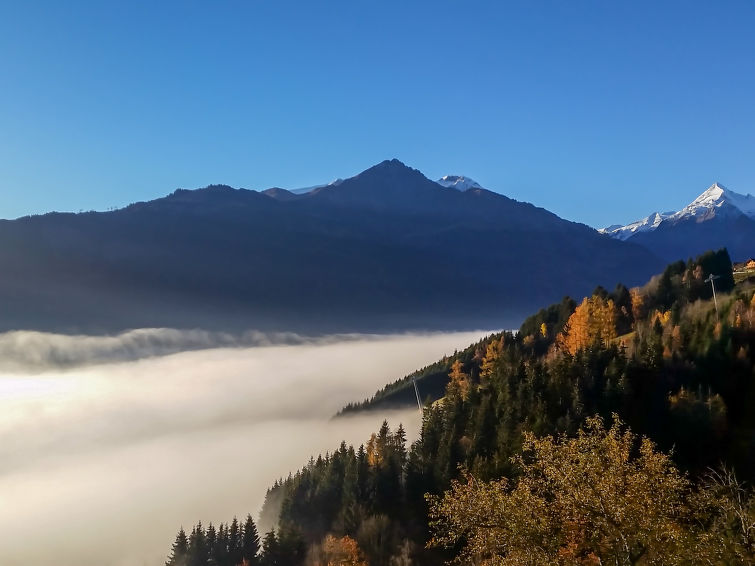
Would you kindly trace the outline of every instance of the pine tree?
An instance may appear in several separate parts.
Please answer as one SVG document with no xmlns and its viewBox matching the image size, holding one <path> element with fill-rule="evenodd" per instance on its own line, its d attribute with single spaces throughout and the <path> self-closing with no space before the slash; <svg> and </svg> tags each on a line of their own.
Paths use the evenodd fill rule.
<svg viewBox="0 0 755 566">
<path fill-rule="evenodd" d="M 205 533 L 201 520 L 193 530 L 189 538 L 189 555 L 188 566 L 206 566 L 209 559 L 209 549 L 207 545 L 206 533 Z"/>
<path fill-rule="evenodd" d="M 251 516 L 248 514 L 243 528 L 242 545 L 242 558 L 247 561 L 251 565 L 256 565 L 258 562 L 258 554 L 260 550 L 260 541 L 257 528 Z"/>
<path fill-rule="evenodd" d="M 221 523 L 217 530 L 217 535 L 215 545 L 211 550 L 211 558 L 220 566 L 230 566 L 228 558 L 228 528 L 226 524 Z"/>
<path fill-rule="evenodd" d="M 179 531 L 173 544 L 170 556 L 166 562 L 166 566 L 187 566 L 189 551 L 189 542 L 186 533 L 182 527 Z"/>
<path fill-rule="evenodd" d="M 229 562 L 232 566 L 236 566 L 242 562 L 242 544 L 240 528 L 237 518 L 234 517 L 228 529 L 228 558 Z"/>
<path fill-rule="evenodd" d="M 217 532 L 215 528 L 211 522 L 208 525 L 206 532 L 206 543 L 208 551 L 208 564 L 212 566 L 218 565 L 218 563 L 214 556 L 214 552 L 217 546 Z"/>
<path fill-rule="evenodd" d="M 260 566 L 284 566 L 281 560 L 279 542 L 274 529 L 273 529 L 266 533 L 262 542 L 262 552 L 260 558 Z"/>
</svg>

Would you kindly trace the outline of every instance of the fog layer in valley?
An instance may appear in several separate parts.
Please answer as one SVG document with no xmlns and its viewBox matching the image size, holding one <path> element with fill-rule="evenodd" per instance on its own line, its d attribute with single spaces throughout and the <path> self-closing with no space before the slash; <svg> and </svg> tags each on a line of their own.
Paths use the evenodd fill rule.
<svg viewBox="0 0 755 566">
<path fill-rule="evenodd" d="M 0 469 L 0 562 L 3 566 L 76 564 L 80 566 L 162 565 L 178 528 L 201 521 L 216 523 L 259 512 L 267 486 L 279 477 L 304 465 L 310 456 L 336 448 L 342 439 L 355 444 L 363 443 L 386 417 L 393 428 L 403 421 L 411 439 L 417 436 L 420 420 L 417 410 L 365 415 L 331 421 L 330 417 L 347 402 L 365 398 L 383 385 L 478 339 L 481 332 L 308 340 L 292 335 L 249 334 L 242 338 L 151 329 L 109 338 L 71 337 L 32 333 L 0 335 Z M 181 348 L 210 348 L 151 357 Z"/>
</svg>

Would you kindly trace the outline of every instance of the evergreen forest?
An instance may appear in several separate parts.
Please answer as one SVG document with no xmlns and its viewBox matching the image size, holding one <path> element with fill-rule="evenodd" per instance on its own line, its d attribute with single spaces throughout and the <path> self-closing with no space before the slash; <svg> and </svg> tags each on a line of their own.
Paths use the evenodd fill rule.
<svg viewBox="0 0 755 566">
<path fill-rule="evenodd" d="M 217 526 L 197 524 L 188 535 L 181 529 L 169 553 L 168 566 L 257 564 L 283 566 L 369 565 L 374 566 L 433 566 L 445 563 L 499 565 L 755 564 L 755 373 L 755 285 L 746 281 L 735 285 L 729 255 L 724 249 L 672 264 L 641 287 L 596 288 L 589 298 L 566 298 L 526 318 L 518 332 L 497 333 L 416 373 L 443 383 L 425 403 L 420 437 L 409 446 L 403 426 L 392 429 L 386 422 L 359 447 L 342 444 L 269 487 L 259 523 L 272 527 L 261 537 L 252 519 Z M 346 407 L 344 413 L 379 409 L 390 393 L 407 389 L 411 376 L 379 392 L 371 401 Z"/>
</svg>

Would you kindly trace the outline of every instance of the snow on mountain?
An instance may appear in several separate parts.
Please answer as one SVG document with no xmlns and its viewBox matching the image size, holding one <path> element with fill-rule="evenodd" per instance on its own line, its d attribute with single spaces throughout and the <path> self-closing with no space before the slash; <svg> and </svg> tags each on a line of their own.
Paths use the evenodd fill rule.
<svg viewBox="0 0 755 566">
<path fill-rule="evenodd" d="M 454 175 L 446 175 L 436 182 L 444 187 L 453 188 L 462 192 L 471 189 L 484 189 L 481 185 L 469 177 Z M 344 180 L 339 178 L 329 183 L 289 190 L 296 195 L 305 194 L 317 189 L 329 186 L 336 186 L 341 184 Z"/>
<path fill-rule="evenodd" d="M 730 190 L 716 182 L 691 203 L 670 218 L 675 221 L 691 217 L 703 218 L 713 215 L 720 215 L 724 213 L 741 213 L 755 220 L 755 197 L 749 194 L 743 195 Z"/>
<path fill-rule="evenodd" d="M 647 217 L 624 226 L 620 225 L 614 225 L 601 229 L 597 230 L 602 233 L 607 234 L 619 240 L 626 240 L 638 232 L 642 232 L 654 230 L 658 227 L 663 220 L 670 217 L 673 213 L 661 213 L 655 212 Z"/>
<path fill-rule="evenodd" d="M 647 217 L 626 225 L 613 225 L 599 230 L 600 232 L 621 240 L 626 240 L 638 233 L 643 232 L 653 231 L 663 222 L 674 224 L 687 219 L 694 219 L 700 223 L 715 217 L 722 218 L 743 215 L 755 219 L 755 197 L 749 194 L 745 195 L 732 191 L 716 182 L 692 202 L 677 212 L 654 213 Z"/>
<path fill-rule="evenodd" d="M 483 189 L 483 187 L 469 177 L 453 175 L 445 175 L 436 182 L 441 185 L 448 188 L 453 188 L 463 192 L 470 189 Z"/>
</svg>

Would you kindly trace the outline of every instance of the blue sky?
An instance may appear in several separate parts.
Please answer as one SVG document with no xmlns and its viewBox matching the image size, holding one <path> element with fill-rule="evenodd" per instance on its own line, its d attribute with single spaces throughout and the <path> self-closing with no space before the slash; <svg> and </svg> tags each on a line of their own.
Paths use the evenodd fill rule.
<svg viewBox="0 0 755 566">
<path fill-rule="evenodd" d="M 633 220 L 655 210 L 678 209 L 716 180 L 737 191 L 755 193 L 755 2 L 590 2 L 362 1 L 290 2 L 279 0 L 148 2 L 0 2 L 0 218 L 56 210 L 103 209 L 161 196 L 178 187 L 193 188 L 217 182 L 248 188 L 307 186 L 356 173 L 384 159 L 396 157 L 435 179 L 446 173 L 470 175 L 484 186 L 549 209 L 566 218 L 597 226 Z"/>
</svg>

